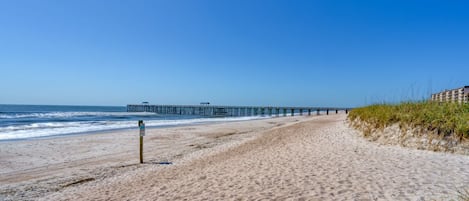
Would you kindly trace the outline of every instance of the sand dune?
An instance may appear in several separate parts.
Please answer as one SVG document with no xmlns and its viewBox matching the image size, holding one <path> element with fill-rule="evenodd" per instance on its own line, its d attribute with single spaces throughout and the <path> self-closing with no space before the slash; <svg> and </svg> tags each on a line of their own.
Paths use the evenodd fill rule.
<svg viewBox="0 0 469 201">
<path fill-rule="evenodd" d="M 357 132 L 347 126 L 344 115 L 329 115 L 331 116 L 283 118 L 259 121 L 196 127 L 168 129 L 173 132 L 167 136 L 187 134 L 197 136 L 183 144 L 179 147 L 191 148 L 178 153 L 180 157 L 167 156 L 175 163 L 171 165 L 159 165 L 151 162 L 143 165 L 131 164 L 122 168 L 127 169 L 107 177 L 97 177 L 61 188 L 54 192 L 40 194 L 39 200 L 435 200 L 447 200 L 456 197 L 456 190 L 469 186 L 469 160 L 467 156 L 409 149 L 396 146 L 384 146 L 363 140 Z M 100 170 L 109 174 L 109 165 Z M 153 157 L 160 156 L 164 153 L 155 152 Z"/>
</svg>

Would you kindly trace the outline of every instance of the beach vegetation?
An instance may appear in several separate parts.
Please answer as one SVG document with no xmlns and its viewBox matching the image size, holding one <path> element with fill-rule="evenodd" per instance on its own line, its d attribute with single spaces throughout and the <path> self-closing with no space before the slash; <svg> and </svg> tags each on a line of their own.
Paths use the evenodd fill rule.
<svg viewBox="0 0 469 201">
<path fill-rule="evenodd" d="M 428 101 L 421 101 L 417 102 L 405 102 L 397 104 L 376 104 L 360 108 L 353 109 L 347 117 L 353 122 L 360 121 L 362 125 L 365 125 L 364 131 L 366 136 L 368 132 L 379 129 L 383 129 L 394 124 L 398 124 L 401 129 L 418 129 L 425 132 L 431 132 L 445 138 L 449 137 L 461 141 L 469 139 L 469 104 L 449 103 L 440 103 Z"/>
</svg>

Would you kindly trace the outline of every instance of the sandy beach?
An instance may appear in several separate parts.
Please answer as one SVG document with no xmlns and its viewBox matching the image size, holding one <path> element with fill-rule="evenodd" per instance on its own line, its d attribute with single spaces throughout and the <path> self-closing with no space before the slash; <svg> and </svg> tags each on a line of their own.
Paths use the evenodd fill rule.
<svg viewBox="0 0 469 201">
<path fill-rule="evenodd" d="M 88 135 L 79 135 L 48 139 L 0 142 L 0 200 L 447 200 L 456 198 L 458 190 L 469 187 L 469 156 L 410 149 L 397 146 L 380 145 L 363 139 L 358 132 L 348 126 L 345 114 L 324 116 L 302 116 L 168 128 L 148 129 L 145 138 L 144 164 L 139 164 L 138 151 L 138 130 L 127 130 Z M 172 162 L 167 166 L 160 162 Z"/>
</svg>

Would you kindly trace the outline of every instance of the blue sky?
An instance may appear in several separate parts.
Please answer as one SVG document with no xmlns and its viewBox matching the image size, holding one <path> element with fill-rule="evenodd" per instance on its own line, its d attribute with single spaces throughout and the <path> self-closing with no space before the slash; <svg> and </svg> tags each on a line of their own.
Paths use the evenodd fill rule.
<svg viewBox="0 0 469 201">
<path fill-rule="evenodd" d="M 463 1 L 281 1 L 262 0 L 232 1 L 213 0 L 129 1 L 84 0 L 72 1 L 0 0 L 0 104 L 119 105 L 146 101 L 157 104 L 197 104 L 204 101 L 222 105 L 336 106 L 353 107 L 384 101 L 390 102 L 411 99 L 422 99 L 432 92 L 469 85 L 469 5 Z"/>
</svg>

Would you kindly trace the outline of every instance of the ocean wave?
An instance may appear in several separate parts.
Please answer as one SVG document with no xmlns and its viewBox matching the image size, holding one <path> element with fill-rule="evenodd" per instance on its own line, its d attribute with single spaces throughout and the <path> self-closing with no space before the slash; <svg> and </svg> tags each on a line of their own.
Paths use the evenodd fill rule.
<svg viewBox="0 0 469 201">
<path fill-rule="evenodd" d="M 34 123 L 23 125 L 16 125 L 4 127 L 0 127 L 0 140 L 6 140 L 21 139 L 43 137 L 91 132 L 121 129 L 137 128 L 137 121 L 83 121 L 81 122 L 54 122 Z M 146 127 L 156 127 L 169 126 L 186 125 L 206 123 L 217 122 L 242 121 L 264 118 L 269 118 L 267 117 L 254 116 L 256 117 L 238 117 L 216 118 L 179 119 L 177 120 L 151 120 L 145 121 Z"/>
<path fill-rule="evenodd" d="M 105 117 L 117 117 L 140 116 L 155 116 L 159 114 L 147 112 L 36 112 L 34 113 L 0 113 L 0 119 L 13 119 L 18 118 L 16 119 L 25 118 L 68 118 L 88 116 Z"/>
</svg>

